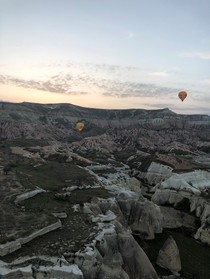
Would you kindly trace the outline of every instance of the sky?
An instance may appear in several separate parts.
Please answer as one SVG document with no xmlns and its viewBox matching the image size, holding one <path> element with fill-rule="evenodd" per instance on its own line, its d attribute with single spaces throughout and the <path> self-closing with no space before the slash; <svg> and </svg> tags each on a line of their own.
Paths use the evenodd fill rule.
<svg viewBox="0 0 210 279">
<path fill-rule="evenodd" d="M 189 114 L 201 113 L 210 115 L 210 0 L 57 0 L 0 0 L 0 101 L 20 102 L 25 101 L 43 103 L 70 103 L 83 106 L 102 108 L 140 108 L 149 109 L 168 108 L 178 113 Z M 189 94 L 183 103 L 177 96 L 180 90 L 184 90 Z"/>
</svg>

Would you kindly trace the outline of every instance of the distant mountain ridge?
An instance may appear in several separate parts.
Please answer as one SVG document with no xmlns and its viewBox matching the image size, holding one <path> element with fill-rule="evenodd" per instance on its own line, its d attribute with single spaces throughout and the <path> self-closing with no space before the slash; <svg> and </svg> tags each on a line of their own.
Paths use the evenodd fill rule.
<svg viewBox="0 0 210 279">
<path fill-rule="evenodd" d="M 0 110 L 8 110 L 31 111 L 43 113 L 44 112 L 48 113 L 53 111 L 63 113 L 61 114 L 72 113 L 77 113 L 79 117 L 83 114 L 91 113 L 95 116 L 99 116 L 109 117 L 114 113 L 118 118 L 134 117 L 134 116 L 138 117 L 143 116 L 147 118 L 170 116 L 175 116 L 184 117 L 188 119 L 192 118 L 202 120 L 200 119 L 206 120 L 210 120 L 210 116 L 203 114 L 194 114 L 192 115 L 178 114 L 167 108 L 150 110 L 132 108 L 134 109 L 110 109 L 92 108 L 75 105 L 68 103 L 46 104 L 35 103 L 25 102 L 20 103 L 4 102 L 0 102 Z"/>
<path fill-rule="evenodd" d="M 107 129 L 113 129 L 118 128 L 122 129 L 141 128 L 149 130 L 154 130 L 153 121 L 156 118 L 160 118 L 164 120 L 163 129 L 189 129 L 193 128 L 201 130 L 208 129 L 210 126 L 210 116 L 206 115 L 187 115 L 177 114 L 169 109 L 165 108 L 156 110 L 136 109 L 103 109 L 82 107 L 70 104 L 63 103 L 59 104 L 42 104 L 25 102 L 21 103 L 0 102 L 0 139 L 31 138 L 56 139 L 65 138 L 69 133 L 72 135 L 79 136 L 75 129 L 75 126 L 78 121 L 83 121 L 85 125 L 84 137 L 91 136 L 95 136 L 99 134 L 105 133 Z"/>
</svg>

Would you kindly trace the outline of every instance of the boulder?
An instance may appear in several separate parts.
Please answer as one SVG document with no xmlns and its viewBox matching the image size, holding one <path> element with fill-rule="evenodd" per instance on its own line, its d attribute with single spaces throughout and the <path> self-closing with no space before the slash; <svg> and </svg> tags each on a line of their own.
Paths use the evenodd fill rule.
<svg viewBox="0 0 210 279">
<path fill-rule="evenodd" d="M 160 266 L 166 269 L 169 269 L 174 275 L 178 275 L 179 273 L 177 272 L 181 271 L 181 262 L 180 257 L 179 250 L 175 241 L 172 236 L 169 236 L 169 237 L 166 241 L 163 246 L 160 250 L 158 256 L 157 261 L 156 263 Z"/>
<path fill-rule="evenodd" d="M 152 202 L 147 200 L 147 199 L 142 198 L 132 204 L 128 223 L 131 229 L 134 233 L 139 234 L 145 238 L 146 239 L 154 239 L 155 237 L 155 233 L 161 233 L 162 231 L 162 214 L 159 207 Z"/>
</svg>

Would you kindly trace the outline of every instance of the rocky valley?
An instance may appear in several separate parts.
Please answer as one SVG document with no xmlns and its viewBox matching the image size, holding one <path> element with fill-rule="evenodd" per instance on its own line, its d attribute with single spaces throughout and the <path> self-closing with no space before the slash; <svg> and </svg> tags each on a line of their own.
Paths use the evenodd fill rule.
<svg viewBox="0 0 210 279">
<path fill-rule="evenodd" d="M 171 279 L 175 278 L 196 279 L 210 279 L 209 259 L 210 255 L 210 115 L 179 115 L 168 109 L 154 110 L 129 109 L 125 110 L 109 110 L 85 108 L 68 104 L 51 104 L 15 103 L 0 102 L 0 247 L 0 279 L 19 278 L 30 279 L 55 278 L 90 279 Z M 78 122 L 84 123 L 84 129 L 79 133 L 75 127 Z"/>
</svg>

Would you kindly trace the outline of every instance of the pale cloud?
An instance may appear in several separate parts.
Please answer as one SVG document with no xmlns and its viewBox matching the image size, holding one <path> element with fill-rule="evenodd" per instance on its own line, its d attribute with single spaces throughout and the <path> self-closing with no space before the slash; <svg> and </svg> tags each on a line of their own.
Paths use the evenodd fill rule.
<svg viewBox="0 0 210 279">
<path fill-rule="evenodd" d="M 157 72 L 152 72 L 148 73 L 149 76 L 164 77 L 170 76 L 168 75 L 170 74 L 166 71 L 155 71 Z"/>
<path fill-rule="evenodd" d="M 194 58 L 198 58 L 204 60 L 210 60 L 210 52 L 206 51 L 207 52 L 186 52 L 181 54 L 180 56 L 183 57 Z"/>
<path fill-rule="evenodd" d="M 178 90 L 177 88 L 172 88 L 160 86 L 153 84 L 136 83 L 132 82 L 128 83 L 124 82 L 113 82 L 113 83 L 106 87 L 106 92 L 103 93 L 104 96 L 115 97 L 119 98 L 142 97 L 155 97 L 166 96 L 170 96 L 170 98 L 174 98 L 175 94 Z"/>
<path fill-rule="evenodd" d="M 94 91 L 99 92 L 104 96 L 115 97 L 119 98 L 142 97 L 152 97 L 165 96 L 169 95 L 173 96 L 178 90 L 177 88 L 166 87 L 153 84 L 139 82 L 127 81 L 121 81 L 117 79 L 113 80 L 109 79 L 110 78 L 105 79 L 91 77 L 87 75 L 78 75 L 74 76 L 68 73 L 59 73 L 59 74 L 52 76 L 47 79 L 43 81 L 34 79 L 35 80 L 29 80 L 11 77 L 11 76 L 0 76 L 0 84 L 9 84 L 25 88 L 38 89 L 38 90 L 67 95 L 85 95 L 89 94 Z"/>
</svg>

